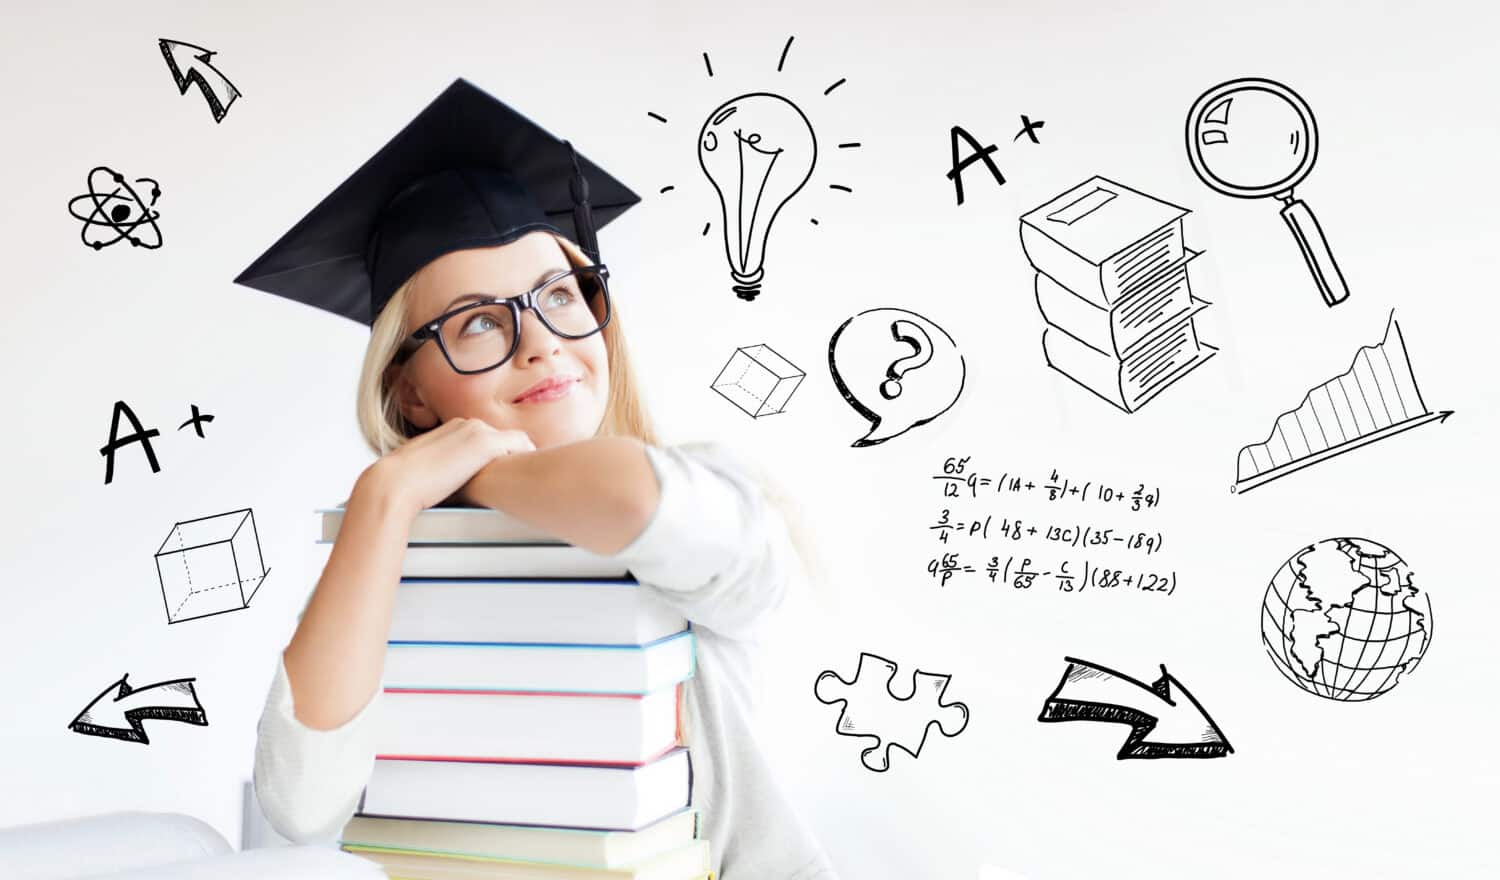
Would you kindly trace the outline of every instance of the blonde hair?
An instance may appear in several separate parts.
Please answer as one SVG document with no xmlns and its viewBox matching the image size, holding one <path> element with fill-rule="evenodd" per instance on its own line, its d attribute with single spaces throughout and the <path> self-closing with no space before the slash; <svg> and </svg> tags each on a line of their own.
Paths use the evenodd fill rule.
<svg viewBox="0 0 1500 880">
<path fill-rule="evenodd" d="M 356 415 L 361 433 L 367 444 L 379 457 L 386 454 L 422 432 L 403 417 L 393 389 L 396 368 L 393 359 L 405 337 L 415 275 L 397 289 L 374 322 L 366 350 L 356 393 Z M 658 441 L 647 414 L 631 367 L 618 306 L 612 298 L 610 320 L 601 333 L 608 357 L 609 389 L 604 416 L 599 429 L 599 435 L 630 436 L 654 446 Z M 578 246 L 561 235 L 552 234 L 570 264 L 575 267 L 588 265 L 592 262 Z"/>
</svg>

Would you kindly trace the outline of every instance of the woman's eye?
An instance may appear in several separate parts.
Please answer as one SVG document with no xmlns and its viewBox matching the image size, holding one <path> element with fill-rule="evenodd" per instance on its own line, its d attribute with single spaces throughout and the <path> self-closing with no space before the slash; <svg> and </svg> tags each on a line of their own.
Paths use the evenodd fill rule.
<svg viewBox="0 0 1500 880">
<path fill-rule="evenodd" d="M 565 288 L 555 288 L 547 294 L 546 306 L 552 308 L 562 307 L 570 304 L 576 299 L 576 295 L 571 289 Z"/>
<path fill-rule="evenodd" d="M 482 314 L 471 318 L 466 322 L 461 332 L 462 334 L 467 335 L 488 332 L 497 329 L 497 324 L 491 316 Z"/>
</svg>

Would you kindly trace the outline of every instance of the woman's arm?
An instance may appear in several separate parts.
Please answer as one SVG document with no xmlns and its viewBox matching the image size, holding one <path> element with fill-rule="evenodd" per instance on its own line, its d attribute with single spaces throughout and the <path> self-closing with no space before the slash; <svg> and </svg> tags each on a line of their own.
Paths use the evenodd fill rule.
<svg viewBox="0 0 1500 880">
<path fill-rule="evenodd" d="M 258 727 L 254 780 L 259 805 L 267 820 L 282 836 L 301 844 L 334 837 L 352 813 L 375 758 L 370 718 L 377 701 L 386 638 L 402 556 L 412 518 L 406 506 L 368 469 L 352 491 L 338 535 L 321 578 L 290 644 L 282 653 Z"/>
<path fill-rule="evenodd" d="M 339 532 L 319 582 L 278 665 L 258 729 L 254 783 L 263 811 L 277 831 L 296 842 L 309 842 L 335 834 L 352 813 L 375 758 L 370 714 L 376 709 L 391 616 L 410 528 L 418 512 L 450 495 L 493 458 L 534 448 L 523 431 L 500 431 L 475 419 L 454 419 L 400 446 L 363 471 L 349 497 Z"/>
<path fill-rule="evenodd" d="M 466 489 L 467 496 L 476 503 L 511 514 L 572 543 L 624 563 L 634 576 L 695 623 L 732 638 L 750 637 L 784 596 L 798 563 L 782 518 L 745 462 L 717 445 L 660 449 L 631 438 L 608 436 L 491 462 Z"/>
<path fill-rule="evenodd" d="M 357 482 L 345 510 L 337 538 L 316 588 L 283 657 L 298 720 L 314 729 L 326 730 L 341 726 L 362 708 L 379 685 L 397 584 L 414 512 L 375 472 L 367 471 Z"/>
<path fill-rule="evenodd" d="M 397 585 L 411 527 L 416 515 L 461 487 L 492 460 L 535 448 L 523 431 L 500 431 L 477 419 L 454 419 L 404 444 L 365 469 L 355 484 L 327 564 L 283 657 L 298 720 L 315 729 L 332 729 L 351 719 L 379 687 Z"/>
<path fill-rule="evenodd" d="M 464 496 L 473 502 L 511 515 L 567 542 L 599 554 L 612 554 L 626 547 L 645 529 L 659 503 L 659 485 L 642 441 L 633 437 L 598 437 L 528 453 L 498 458 L 486 465 L 466 486 Z"/>
</svg>

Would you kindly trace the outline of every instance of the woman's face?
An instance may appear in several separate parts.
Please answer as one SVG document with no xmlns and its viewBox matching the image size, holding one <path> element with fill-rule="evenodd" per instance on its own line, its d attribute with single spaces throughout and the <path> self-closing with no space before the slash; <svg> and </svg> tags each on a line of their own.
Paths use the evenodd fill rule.
<svg viewBox="0 0 1500 880">
<path fill-rule="evenodd" d="M 607 352 L 601 332 L 582 339 L 564 339 L 552 333 L 531 309 L 523 312 L 515 354 L 498 368 L 475 374 L 461 374 L 452 369 L 435 340 L 426 341 L 405 364 L 396 386 L 402 411 L 410 423 L 425 430 L 455 417 L 479 418 L 497 428 L 524 430 L 539 449 L 593 437 L 603 420 L 609 389 Z M 406 329 L 408 336 L 424 323 L 460 305 L 468 293 L 502 298 L 524 293 L 546 279 L 573 268 L 550 233 L 538 231 L 500 246 L 453 251 L 430 262 L 416 275 L 411 288 Z M 468 313 L 449 321 L 465 321 Z"/>
</svg>

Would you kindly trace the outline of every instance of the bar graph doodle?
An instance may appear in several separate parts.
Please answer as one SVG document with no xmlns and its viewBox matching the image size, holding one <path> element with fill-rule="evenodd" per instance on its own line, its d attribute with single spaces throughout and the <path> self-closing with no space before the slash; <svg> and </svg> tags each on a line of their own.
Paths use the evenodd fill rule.
<svg viewBox="0 0 1500 880">
<path fill-rule="evenodd" d="M 1453 410 L 1434 412 L 1428 408 L 1417 385 L 1401 330 L 1392 310 L 1382 342 L 1359 349 L 1347 371 L 1310 390 L 1296 408 L 1279 416 L 1267 440 L 1243 447 L 1238 454 L 1236 482 L 1230 492 L 1243 493 L 1297 471 L 1428 423 L 1446 421 Z"/>
</svg>

